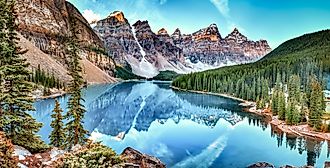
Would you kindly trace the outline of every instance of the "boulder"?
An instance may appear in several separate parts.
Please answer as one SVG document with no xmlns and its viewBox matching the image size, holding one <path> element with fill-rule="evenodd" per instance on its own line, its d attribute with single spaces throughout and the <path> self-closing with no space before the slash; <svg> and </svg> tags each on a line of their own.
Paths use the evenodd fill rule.
<svg viewBox="0 0 330 168">
<path fill-rule="evenodd" d="M 166 167 L 164 163 L 161 162 L 158 158 L 144 154 L 132 148 L 128 147 L 123 151 L 121 155 L 125 160 L 125 164 L 123 164 L 123 167 L 128 167 L 133 168 L 137 167 L 138 168 L 164 168 Z"/>
<path fill-rule="evenodd" d="M 269 163 L 265 162 L 260 162 L 247 166 L 247 168 L 275 168 L 275 166 Z"/>
</svg>

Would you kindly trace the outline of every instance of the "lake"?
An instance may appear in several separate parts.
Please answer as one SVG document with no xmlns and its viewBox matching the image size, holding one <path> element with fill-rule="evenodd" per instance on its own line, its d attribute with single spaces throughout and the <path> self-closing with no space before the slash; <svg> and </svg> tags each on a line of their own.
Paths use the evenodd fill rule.
<svg viewBox="0 0 330 168">
<path fill-rule="evenodd" d="M 214 168 L 218 167 L 225 168 L 241 168 L 259 161 L 265 161 L 273 164 L 277 167 L 287 164 L 298 166 L 311 165 L 318 167 L 323 167 L 325 161 L 329 160 L 329 146 L 327 141 L 320 141 L 287 135 L 269 125 L 258 116 L 244 112 L 237 101 L 226 98 L 216 96 L 175 91 L 170 88 L 170 83 L 162 82 L 142 81 L 140 82 L 126 82 L 117 84 L 93 85 L 83 90 L 87 112 L 84 121 L 85 128 L 89 130 L 92 139 L 99 141 L 120 153 L 128 146 L 132 147 L 140 151 L 160 158 L 168 167 L 179 168 L 205 168 L 209 167 Z M 32 114 L 38 121 L 45 124 L 39 132 L 44 141 L 49 142 L 48 136 L 51 131 L 50 124 L 51 120 L 50 116 L 54 106 L 54 99 L 48 99 L 35 102 L 36 111 Z M 58 98 L 63 109 L 65 109 L 68 96 Z"/>
</svg>

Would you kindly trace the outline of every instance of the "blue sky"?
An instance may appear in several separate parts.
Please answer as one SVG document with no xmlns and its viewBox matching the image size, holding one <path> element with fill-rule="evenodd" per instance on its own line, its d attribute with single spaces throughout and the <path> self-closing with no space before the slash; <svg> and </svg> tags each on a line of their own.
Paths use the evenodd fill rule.
<svg viewBox="0 0 330 168">
<path fill-rule="evenodd" d="M 330 0 L 69 0 L 79 9 L 88 20 L 98 20 L 107 17 L 111 12 L 116 10 L 123 11 L 130 23 L 133 24 L 138 20 L 148 20 L 152 28 L 155 32 L 164 27 L 170 34 L 178 27 L 184 34 L 192 33 L 213 23 L 217 24 L 221 34 L 224 37 L 236 27 L 245 35 L 252 40 L 266 39 L 273 49 L 283 42 L 289 39 L 300 35 L 325 29 L 330 29 Z"/>
</svg>

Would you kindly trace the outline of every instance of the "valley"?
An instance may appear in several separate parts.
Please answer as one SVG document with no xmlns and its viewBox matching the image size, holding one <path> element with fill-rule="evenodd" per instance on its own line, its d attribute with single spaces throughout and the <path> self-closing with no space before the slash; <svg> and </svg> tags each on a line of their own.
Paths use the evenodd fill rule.
<svg viewBox="0 0 330 168">
<path fill-rule="evenodd" d="M 292 19 L 297 23 L 310 21 L 309 26 L 297 26 L 293 28 L 289 19 L 291 15 L 299 16 L 294 12 L 289 14 L 280 6 L 265 10 L 262 6 L 266 4 L 249 1 L 237 2 L 222 0 L 197 1 L 186 3 L 171 0 L 129 1 L 125 0 L 118 2 L 99 0 L 9 0 L 0 2 L 0 167 L 47 167 L 51 168 L 70 167 L 88 167 L 195 168 L 243 168 L 305 167 L 309 168 L 330 167 L 330 106 L 329 102 L 330 84 L 330 31 L 321 16 L 307 8 L 296 7 L 311 16 Z M 296 11 L 291 5 L 286 8 Z M 276 12 L 288 14 L 284 17 Z M 314 15 L 319 16 L 311 21 Z"/>
</svg>

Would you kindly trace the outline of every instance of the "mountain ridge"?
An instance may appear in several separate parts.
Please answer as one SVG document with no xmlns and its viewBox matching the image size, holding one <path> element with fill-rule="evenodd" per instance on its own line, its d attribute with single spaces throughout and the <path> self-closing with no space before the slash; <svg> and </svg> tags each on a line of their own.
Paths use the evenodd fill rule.
<svg viewBox="0 0 330 168">
<path fill-rule="evenodd" d="M 104 83 L 109 81 L 113 81 L 115 63 L 113 62 L 111 58 L 104 54 L 106 49 L 103 43 L 96 33 L 95 33 L 86 20 L 75 6 L 65 0 L 49 0 L 41 1 L 17 0 L 16 6 L 18 13 L 17 17 L 18 25 L 18 32 L 26 39 L 31 42 L 33 46 L 42 51 L 46 56 L 44 57 L 50 57 L 55 60 L 56 64 L 60 65 L 62 70 L 67 70 L 68 66 L 67 53 L 67 47 L 66 42 L 71 33 L 71 26 L 72 28 L 71 18 L 75 19 L 79 28 L 80 34 L 78 35 L 79 47 L 81 50 L 81 57 L 86 58 L 88 61 L 97 66 L 87 66 L 94 69 L 85 68 L 85 80 L 90 83 Z M 106 80 L 102 79 L 90 78 L 87 79 L 87 74 L 89 70 L 94 71 L 98 69 L 107 73 Z M 65 71 L 59 73 L 48 66 L 41 66 L 45 72 L 54 73 L 56 78 L 63 78 L 57 74 L 68 73 Z M 36 62 L 31 62 L 32 69 L 36 69 Z M 65 80 L 63 81 L 67 83 L 69 81 Z M 29 46 L 34 51 L 38 50 L 33 49 Z"/>
<path fill-rule="evenodd" d="M 155 33 L 151 28 L 148 21 L 143 21 L 139 20 L 131 25 L 125 17 L 123 12 L 116 11 L 111 13 L 108 17 L 97 22 L 94 30 L 99 36 L 105 44 L 107 50 L 110 54 L 114 55 L 115 61 L 124 66 L 129 66 L 135 74 L 148 78 L 154 77 L 161 71 L 171 71 L 182 74 L 216 68 L 218 67 L 251 62 L 259 59 L 271 50 L 266 40 L 253 41 L 249 40 L 244 36 L 239 33 L 238 36 L 230 36 L 230 34 L 225 38 L 222 37 L 216 24 L 212 24 L 191 34 L 182 34 L 179 28 L 174 31 L 170 36 L 168 32 L 164 27 Z M 145 68 L 149 73 L 143 72 Z M 234 42 L 230 40 L 234 38 Z"/>
</svg>

